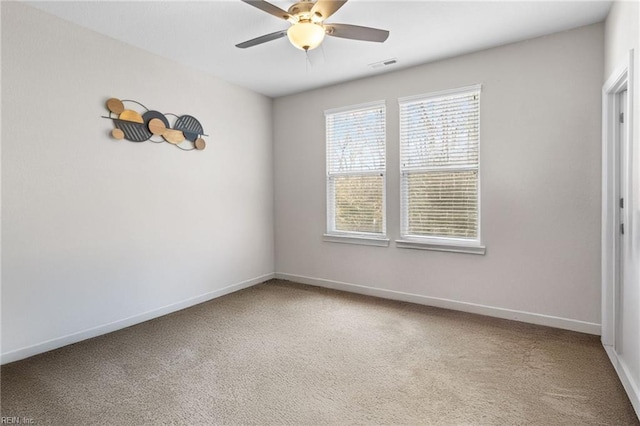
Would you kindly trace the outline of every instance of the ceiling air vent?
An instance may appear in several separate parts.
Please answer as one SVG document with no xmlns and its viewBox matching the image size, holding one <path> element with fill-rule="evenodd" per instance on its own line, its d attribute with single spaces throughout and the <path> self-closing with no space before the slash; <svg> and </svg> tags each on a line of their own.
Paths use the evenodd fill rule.
<svg viewBox="0 0 640 426">
<path fill-rule="evenodd" d="M 392 58 L 390 59 L 389 59 L 374 63 L 368 65 L 372 68 L 376 69 L 392 65 L 397 63 L 397 59 L 396 58 Z"/>
</svg>

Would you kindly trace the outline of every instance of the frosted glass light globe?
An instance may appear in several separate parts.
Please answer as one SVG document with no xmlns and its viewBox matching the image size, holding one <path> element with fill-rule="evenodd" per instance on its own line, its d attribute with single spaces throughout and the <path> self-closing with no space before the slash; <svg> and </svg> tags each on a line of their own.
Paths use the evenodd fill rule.
<svg viewBox="0 0 640 426">
<path fill-rule="evenodd" d="M 287 32 L 287 35 L 290 41 L 296 48 L 307 51 L 315 48 L 321 44 L 325 36 L 325 30 L 321 25 L 310 22 L 298 22 L 290 27 Z"/>
</svg>

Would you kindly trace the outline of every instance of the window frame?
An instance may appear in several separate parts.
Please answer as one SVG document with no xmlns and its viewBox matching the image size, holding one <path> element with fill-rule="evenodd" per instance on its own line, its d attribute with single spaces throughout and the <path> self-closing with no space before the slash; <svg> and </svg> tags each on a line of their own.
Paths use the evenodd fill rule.
<svg viewBox="0 0 640 426">
<path fill-rule="evenodd" d="M 328 242 L 387 247 L 390 241 L 387 235 L 387 193 L 386 189 L 387 179 L 387 107 L 385 99 L 363 103 L 324 110 L 325 124 L 325 209 L 326 215 L 325 232 L 323 236 L 323 241 Z M 331 115 L 343 113 L 363 111 L 382 107 L 383 115 L 384 163 L 384 170 L 380 171 L 344 172 L 330 173 L 330 163 L 327 118 Z M 380 172 L 382 176 L 382 233 L 375 233 L 352 231 L 340 231 L 335 229 L 335 200 L 329 199 L 333 196 L 331 178 L 337 176 L 355 176 L 376 175 Z"/>
<path fill-rule="evenodd" d="M 400 238 L 395 240 L 396 246 L 401 248 L 431 250 L 485 255 L 486 248 L 483 244 L 481 229 L 481 129 L 481 97 L 478 103 L 478 153 L 477 168 L 460 167 L 452 168 L 452 170 L 459 170 L 468 169 L 477 170 L 477 231 L 476 238 L 469 238 L 438 236 L 424 236 L 405 234 L 405 230 L 408 229 L 408 196 L 403 188 L 405 170 L 403 166 L 402 141 L 400 132 L 398 140 L 399 145 L 400 219 Z M 452 95 L 474 92 L 482 93 L 482 84 L 476 84 L 469 86 L 461 87 L 422 94 L 398 98 L 398 131 L 401 132 L 403 118 L 402 105 Z"/>
</svg>

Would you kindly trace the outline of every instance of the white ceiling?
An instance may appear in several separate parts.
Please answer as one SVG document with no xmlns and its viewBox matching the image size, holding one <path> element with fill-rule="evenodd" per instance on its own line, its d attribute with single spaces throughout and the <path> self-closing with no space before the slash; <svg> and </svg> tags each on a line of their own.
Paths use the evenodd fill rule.
<svg viewBox="0 0 640 426">
<path fill-rule="evenodd" d="M 304 52 L 295 48 L 284 38 L 246 49 L 237 49 L 235 44 L 272 32 L 287 28 L 289 24 L 238 0 L 212 1 L 139 1 L 27 2 L 33 6 L 82 26 L 161 56 L 166 57 L 266 95 L 276 97 L 389 71 L 603 21 L 611 5 L 610 1 L 392 1 L 351 0 L 326 21 L 330 23 L 347 23 L 390 30 L 390 38 L 382 44 L 327 37 L 320 48 L 309 52 L 311 65 L 307 63 Z M 373 70 L 369 64 L 397 57 L 398 64 Z M 274 0 L 274 4 L 286 10 L 293 2 Z"/>
</svg>

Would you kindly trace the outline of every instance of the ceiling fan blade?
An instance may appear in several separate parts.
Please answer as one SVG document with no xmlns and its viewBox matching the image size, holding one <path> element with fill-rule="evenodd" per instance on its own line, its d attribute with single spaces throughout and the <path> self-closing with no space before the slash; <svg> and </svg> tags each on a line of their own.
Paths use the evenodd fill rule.
<svg viewBox="0 0 640 426">
<path fill-rule="evenodd" d="M 287 35 L 287 30 L 280 31 L 268 34 L 252 39 L 236 45 L 236 47 L 241 48 L 247 48 L 284 37 Z"/>
<path fill-rule="evenodd" d="M 358 40 L 376 42 L 382 42 L 386 41 L 389 35 L 389 31 L 374 28 L 345 24 L 323 24 L 327 35 L 337 37 Z"/>
<path fill-rule="evenodd" d="M 240 0 L 259 9 L 277 17 L 286 20 L 296 19 L 287 12 L 274 5 L 263 0 Z"/>
<path fill-rule="evenodd" d="M 348 1 L 346 0 L 318 0 L 312 8 L 310 13 L 314 14 L 319 13 L 324 20 L 328 19 L 332 15 Z"/>
</svg>

